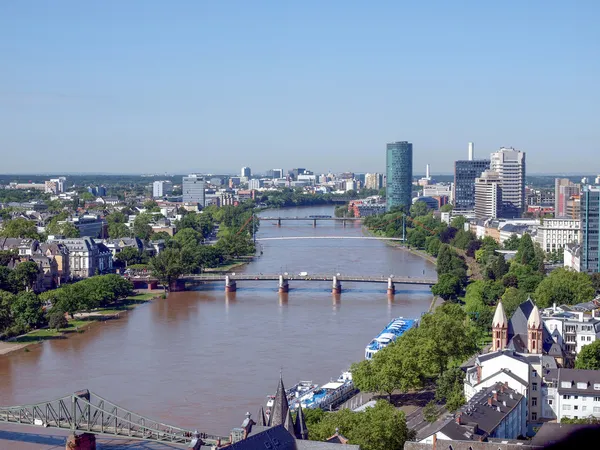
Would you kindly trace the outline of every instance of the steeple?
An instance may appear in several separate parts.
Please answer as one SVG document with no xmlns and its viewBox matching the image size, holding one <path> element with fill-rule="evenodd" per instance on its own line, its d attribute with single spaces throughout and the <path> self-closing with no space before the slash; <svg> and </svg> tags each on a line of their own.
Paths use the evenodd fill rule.
<svg viewBox="0 0 600 450">
<path fill-rule="evenodd" d="M 532 310 L 530 314 L 527 322 L 528 338 L 528 349 L 529 353 L 537 354 L 542 353 L 542 340 L 543 328 L 541 316 L 537 305 L 535 305 Z"/>
<path fill-rule="evenodd" d="M 508 322 L 501 300 L 498 303 L 493 319 L 492 326 L 493 336 L 492 343 L 492 347 L 491 351 L 495 351 L 502 350 L 508 345 Z"/>
<path fill-rule="evenodd" d="M 286 430 L 293 436 L 294 436 L 294 424 L 293 419 L 291 413 L 292 412 L 288 409 L 286 417 L 283 425 Z"/>
<path fill-rule="evenodd" d="M 280 379 L 271 411 L 269 419 L 269 426 L 273 427 L 284 424 L 289 408 L 288 402 L 285 389 L 283 383 L 282 376 L 280 376 Z"/>
<path fill-rule="evenodd" d="M 304 416 L 302 408 L 300 404 L 299 404 L 295 422 L 294 425 L 294 434 L 297 439 L 308 440 L 308 430 L 306 425 Z"/>
<path fill-rule="evenodd" d="M 266 421 L 263 407 L 261 406 L 259 409 L 257 416 L 257 425 L 260 426 L 265 426 L 267 425 Z"/>
</svg>

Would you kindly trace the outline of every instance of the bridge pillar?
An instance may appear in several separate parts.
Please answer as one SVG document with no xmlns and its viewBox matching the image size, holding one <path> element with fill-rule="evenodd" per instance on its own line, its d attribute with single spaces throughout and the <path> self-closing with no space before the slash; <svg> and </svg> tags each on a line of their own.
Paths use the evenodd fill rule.
<svg viewBox="0 0 600 450">
<path fill-rule="evenodd" d="M 289 292 L 289 285 L 288 280 L 283 277 L 283 275 L 280 275 L 279 277 L 278 290 L 279 293 L 285 293 Z"/>
<path fill-rule="evenodd" d="M 84 433 L 80 435 L 73 434 L 69 435 L 67 440 L 65 450 L 96 450 L 96 438 L 94 434 L 88 433 Z"/>
<path fill-rule="evenodd" d="M 317 225 L 317 219 L 313 219 L 313 227 L 316 227 Z"/>
<path fill-rule="evenodd" d="M 393 282 L 392 278 L 388 278 L 387 293 L 389 295 L 394 295 L 395 293 L 395 286 Z"/>
<path fill-rule="evenodd" d="M 277 224 L 278 227 L 281 227 L 281 219 L 278 219 Z"/>
<path fill-rule="evenodd" d="M 236 281 L 229 278 L 231 277 L 227 276 L 226 275 L 225 286 L 225 291 L 228 292 L 234 292 L 237 290 Z"/>
<path fill-rule="evenodd" d="M 332 293 L 335 294 L 339 294 L 342 292 L 342 288 L 341 283 L 337 278 L 337 276 L 333 276 L 332 285 Z"/>
<path fill-rule="evenodd" d="M 345 228 L 346 226 L 346 220 L 342 220 L 343 227 Z"/>
</svg>

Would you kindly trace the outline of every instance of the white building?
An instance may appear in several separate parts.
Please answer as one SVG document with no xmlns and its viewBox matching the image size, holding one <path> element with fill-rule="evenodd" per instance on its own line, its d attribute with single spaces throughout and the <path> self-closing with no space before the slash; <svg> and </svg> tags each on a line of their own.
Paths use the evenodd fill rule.
<svg viewBox="0 0 600 450">
<path fill-rule="evenodd" d="M 248 181 L 248 189 L 251 190 L 257 190 L 263 187 L 263 181 L 259 179 L 252 179 Z"/>
<path fill-rule="evenodd" d="M 580 260 L 581 246 L 578 244 L 567 244 L 564 248 L 563 262 L 563 266 L 571 269 L 577 272 L 581 271 L 580 270 Z"/>
<path fill-rule="evenodd" d="M 449 201 L 452 202 L 453 200 L 453 183 L 448 184 L 434 184 L 423 186 L 422 196 L 429 197 L 440 197 L 444 196 L 448 197 Z"/>
<path fill-rule="evenodd" d="M 383 180 L 383 175 L 378 173 L 369 173 L 365 174 L 365 188 L 368 189 L 374 189 L 378 190 L 382 188 Z"/>
<path fill-rule="evenodd" d="M 547 329 L 560 344 L 563 348 L 567 357 L 574 359 L 584 346 L 590 344 L 600 338 L 600 320 L 595 315 L 595 310 L 591 315 L 587 315 L 582 311 L 577 311 L 568 306 L 553 307 L 542 310 L 542 318 Z"/>
<path fill-rule="evenodd" d="M 580 238 L 580 220 L 564 219 L 544 219 L 542 224 L 537 227 L 537 235 L 536 239 L 544 251 L 549 252 L 556 251 L 564 248 L 567 244 L 574 243 L 578 243 Z"/>
<path fill-rule="evenodd" d="M 249 167 L 242 167 L 240 173 L 241 178 L 244 178 L 249 179 L 251 176 L 251 168 Z"/>
<path fill-rule="evenodd" d="M 502 194 L 502 202 L 512 204 L 518 211 L 522 213 L 525 207 L 525 178 L 526 174 L 525 153 L 511 148 L 502 148 L 497 152 L 491 153 L 490 164 L 490 170 L 498 173 L 501 182 Z"/>
<path fill-rule="evenodd" d="M 475 180 L 475 217 L 478 219 L 496 218 L 500 216 L 502 209 L 502 192 L 500 176 L 497 172 L 487 170 L 482 173 L 480 177 Z"/>
<path fill-rule="evenodd" d="M 579 419 L 592 417 L 596 418 L 600 418 L 600 371 L 594 370 L 587 370 L 558 368 L 558 370 L 552 371 L 548 374 L 548 386 L 546 402 L 546 407 L 553 412 L 558 422 L 565 418 L 574 419 Z"/>
<path fill-rule="evenodd" d="M 153 198 L 162 198 L 167 195 L 171 194 L 173 189 L 173 185 L 171 181 L 154 181 L 153 186 Z"/>
<path fill-rule="evenodd" d="M 191 174 L 182 178 L 182 193 L 183 195 L 182 202 L 197 203 L 203 208 L 205 204 L 205 186 L 206 184 L 203 178 L 196 174 Z"/>
<path fill-rule="evenodd" d="M 49 239 L 49 242 L 53 242 L 62 244 L 69 250 L 69 265 L 72 278 L 87 278 L 95 275 L 112 271 L 112 252 L 103 243 L 97 243 L 90 237 L 81 238 Z"/>
</svg>

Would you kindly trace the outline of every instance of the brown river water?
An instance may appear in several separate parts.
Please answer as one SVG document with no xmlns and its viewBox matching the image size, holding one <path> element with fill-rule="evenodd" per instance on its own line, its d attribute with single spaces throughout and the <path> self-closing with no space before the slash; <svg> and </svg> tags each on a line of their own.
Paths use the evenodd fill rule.
<svg viewBox="0 0 600 450">
<path fill-rule="evenodd" d="M 0 357 L 0 404 L 5 406 L 33 403 L 54 399 L 81 389 L 88 389 L 123 407 L 160 421 L 213 434 L 228 435 L 232 427 L 239 426 L 247 410 L 254 414 L 276 387 L 281 370 L 286 384 L 290 387 L 300 379 L 322 384 L 336 378 L 354 362 L 363 359 L 365 347 L 394 316 L 419 317 L 430 305 L 433 296 L 425 286 L 398 286 L 393 302 L 388 299 L 384 284 L 343 283 L 343 292 L 337 300 L 331 293 L 330 282 L 290 282 L 290 294 L 278 294 L 276 282 L 239 281 L 237 293 L 225 294 L 223 284 L 209 284 L 142 305 L 120 319 L 104 322 L 83 333 L 64 339 L 54 340 Z M 259 273 L 328 273 L 435 277 L 435 267 L 424 259 L 380 241 L 368 240 L 315 239 L 263 241 L 261 245 L 264 254 L 238 272 Z M 359 223 L 347 224 L 320 221 L 314 229 L 311 222 L 283 222 L 282 228 L 263 220 L 257 237 L 330 236 L 363 236 Z M 333 206 L 264 211 L 265 216 L 333 215 Z"/>
</svg>

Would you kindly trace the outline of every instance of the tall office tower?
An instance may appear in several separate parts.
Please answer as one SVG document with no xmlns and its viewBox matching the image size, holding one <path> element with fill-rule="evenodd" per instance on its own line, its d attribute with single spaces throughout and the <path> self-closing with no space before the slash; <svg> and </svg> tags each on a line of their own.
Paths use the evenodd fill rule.
<svg viewBox="0 0 600 450">
<path fill-rule="evenodd" d="M 249 167 L 242 167 L 241 170 L 241 175 L 242 179 L 244 177 L 249 179 L 251 176 L 251 168 Z"/>
<path fill-rule="evenodd" d="M 170 181 L 154 181 L 153 184 L 153 197 L 156 198 L 161 198 L 172 193 L 172 182 Z"/>
<path fill-rule="evenodd" d="M 186 177 L 183 177 L 182 188 L 183 198 L 183 202 L 198 203 L 201 207 L 205 207 L 205 182 L 203 178 L 196 174 L 191 174 Z"/>
<path fill-rule="evenodd" d="M 568 201 L 574 196 L 580 195 L 580 185 L 572 182 L 568 179 L 564 178 L 565 179 L 555 178 L 555 218 L 564 218 L 568 217 L 567 210 Z"/>
<path fill-rule="evenodd" d="M 468 160 L 459 160 L 455 161 L 454 174 L 454 210 L 457 214 L 472 215 L 475 209 L 475 180 L 486 170 L 490 168 L 490 160 L 474 160 L 473 143 L 469 143 Z"/>
<path fill-rule="evenodd" d="M 369 173 L 365 174 L 365 188 L 368 189 L 377 189 L 377 190 L 381 189 L 382 185 L 382 178 L 383 178 L 382 174 L 376 173 Z"/>
<path fill-rule="evenodd" d="M 496 218 L 501 216 L 502 208 L 502 190 L 500 177 L 498 173 L 490 170 L 485 170 L 475 181 L 475 219 L 481 219 Z"/>
<path fill-rule="evenodd" d="M 499 151 L 491 153 L 490 169 L 498 173 L 502 186 L 502 197 L 503 207 L 507 209 L 510 208 L 514 210 L 517 215 L 522 215 L 526 204 L 525 199 L 525 187 L 526 163 L 525 152 L 518 151 L 513 148 L 501 148 Z"/>
<path fill-rule="evenodd" d="M 599 255 L 600 237 L 600 187 L 590 186 L 584 186 L 582 191 L 580 209 L 581 237 L 581 245 L 580 268 L 581 272 L 591 273 L 600 272 L 600 260 Z"/>
<path fill-rule="evenodd" d="M 392 208 L 399 206 L 408 211 L 412 203 L 412 171 L 413 149 L 412 143 L 406 141 L 387 143 L 386 160 L 386 171 L 387 175 L 386 196 L 386 207 L 388 211 Z"/>
<path fill-rule="evenodd" d="M 284 173 L 283 170 L 284 169 L 273 169 L 273 178 L 278 179 L 283 178 Z"/>
</svg>

